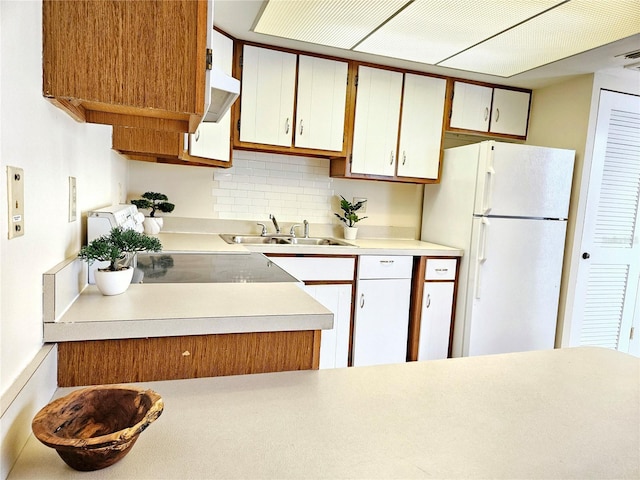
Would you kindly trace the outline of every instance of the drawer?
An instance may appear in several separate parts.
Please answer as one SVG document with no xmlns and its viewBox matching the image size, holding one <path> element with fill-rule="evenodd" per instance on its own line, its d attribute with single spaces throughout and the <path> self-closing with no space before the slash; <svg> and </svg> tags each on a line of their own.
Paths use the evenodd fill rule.
<svg viewBox="0 0 640 480">
<path fill-rule="evenodd" d="M 353 282 L 355 274 L 355 258 L 325 257 L 286 257 L 268 256 L 271 261 L 299 280 L 304 281 L 346 281 Z"/>
<path fill-rule="evenodd" d="M 360 256 L 359 263 L 359 279 L 397 278 L 411 278 L 413 265 L 413 256 Z"/>
<path fill-rule="evenodd" d="M 425 280 L 455 280 L 457 259 L 427 259 L 425 276 Z"/>
</svg>

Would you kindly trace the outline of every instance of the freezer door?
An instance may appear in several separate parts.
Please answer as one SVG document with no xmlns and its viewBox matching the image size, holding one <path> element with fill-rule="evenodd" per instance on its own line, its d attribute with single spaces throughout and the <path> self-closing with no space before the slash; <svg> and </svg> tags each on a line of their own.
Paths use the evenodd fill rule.
<svg viewBox="0 0 640 480">
<path fill-rule="evenodd" d="M 464 350 L 469 356 L 554 348 L 560 283 L 566 227 L 566 221 L 494 218 L 474 218 L 469 273 L 466 295 Z"/>
<path fill-rule="evenodd" d="M 575 151 L 489 141 L 480 143 L 480 152 L 474 213 L 478 215 L 506 216 L 545 218 L 567 218 L 570 198 Z"/>
</svg>

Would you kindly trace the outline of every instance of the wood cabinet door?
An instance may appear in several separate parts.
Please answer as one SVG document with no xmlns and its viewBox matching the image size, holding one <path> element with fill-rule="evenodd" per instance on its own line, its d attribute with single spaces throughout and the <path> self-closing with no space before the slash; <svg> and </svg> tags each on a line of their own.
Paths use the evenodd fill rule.
<svg viewBox="0 0 640 480">
<path fill-rule="evenodd" d="M 351 171 L 355 173 L 380 175 L 393 177 L 395 173 L 395 167 L 402 85 L 402 73 L 393 71 L 360 66 L 358 70 L 358 80 L 356 100 Z"/>
<path fill-rule="evenodd" d="M 398 154 L 398 176 L 416 177 L 434 179 L 438 178 L 440 159 L 446 88 L 446 79 L 410 74 L 405 74 L 400 135 Z"/>
<path fill-rule="evenodd" d="M 299 55 L 296 113 L 295 147 L 299 147 L 335 151 L 339 152 L 343 149 L 348 67 L 348 63 L 315 57 Z"/>
<path fill-rule="evenodd" d="M 362 280 L 358 281 L 357 291 L 353 346 L 353 366 L 374 365 L 378 364 L 401 363 L 406 361 L 408 330 L 408 321 L 411 283 L 411 279 Z"/>
<path fill-rule="evenodd" d="M 447 358 L 452 319 L 452 314 L 454 294 L 454 282 L 425 282 L 424 287 L 418 351 L 418 360 L 431 360 Z"/>
<path fill-rule="evenodd" d="M 450 127 L 483 132 L 488 132 L 489 128 L 489 121 L 493 89 L 490 87 L 455 81 L 454 84 L 454 92 L 450 122 Z"/>
<path fill-rule="evenodd" d="M 490 132 L 504 134 L 519 136 L 526 136 L 527 132 L 530 98 L 530 93 L 518 91 L 494 88 Z"/>
<path fill-rule="evenodd" d="M 200 124 L 195 134 L 189 134 L 188 149 L 191 156 L 206 158 L 228 162 L 230 160 L 231 150 L 230 146 L 231 140 L 231 111 L 228 111 L 219 122 L 215 123 L 208 122 Z M 214 30 L 212 33 L 213 57 L 213 65 L 218 68 L 228 75 L 232 75 L 233 55 L 233 40 L 230 38 Z"/>
<path fill-rule="evenodd" d="M 243 51 L 243 60 L 241 90 L 241 112 L 240 141 L 283 146 L 291 146 L 293 127 L 293 118 L 294 96 L 296 73 L 296 55 L 280 51 L 245 45 Z"/>
</svg>

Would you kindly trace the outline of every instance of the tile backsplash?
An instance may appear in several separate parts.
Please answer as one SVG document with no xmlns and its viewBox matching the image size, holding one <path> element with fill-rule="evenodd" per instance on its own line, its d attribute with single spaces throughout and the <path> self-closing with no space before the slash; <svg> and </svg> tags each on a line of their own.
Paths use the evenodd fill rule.
<svg viewBox="0 0 640 480">
<path fill-rule="evenodd" d="M 305 219 L 312 223 L 333 224 L 332 199 L 334 195 L 333 181 L 329 176 L 329 159 L 281 155 L 234 150 L 233 155 L 233 167 L 223 170 L 215 170 L 212 189 L 214 218 L 225 219 L 254 220 L 262 218 L 268 221 L 268 216 L 271 212 L 282 222 L 300 222 Z"/>
</svg>

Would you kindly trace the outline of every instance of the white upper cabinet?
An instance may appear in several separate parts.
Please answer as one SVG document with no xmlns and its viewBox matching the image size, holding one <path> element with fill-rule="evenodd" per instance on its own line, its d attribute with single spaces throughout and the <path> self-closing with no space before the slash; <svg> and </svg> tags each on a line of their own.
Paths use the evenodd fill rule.
<svg viewBox="0 0 640 480">
<path fill-rule="evenodd" d="M 295 147 L 335 151 L 339 152 L 343 150 L 345 113 L 348 69 L 348 63 L 323 58 L 299 55 L 296 115 Z"/>
<path fill-rule="evenodd" d="M 449 128 L 461 129 L 493 134 L 499 134 L 526 138 L 529 112 L 530 92 L 498 88 L 455 81 L 454 90 Z"/>
<path fill-rule="evenodd" d="M 474 130 L 484 132 L 488 132 L 492 95 L 492 88 L 478 85 L 459 82 L 454 82 L 454 93 L 450 123 L 451 127 L 469 130 Z"/>
<path fill-rule="evenodd" d="M 396 153 L 402 89 L 403 74 L 395 71 L 359 66 L 354 125 L 351 172 L 356 173 L 389 176 L 394 176 L 395 172 Z"/>
<path fill-rule="evenodd" d="M 438 179 L 439 170 L 446 89 L 446 79 L 410 74 L 405 74 L 401 125 L 398 155 L 398 176 L 413 177 L 432 179 Z"/>
<path fill-rule="evenodd" d="M 241 89 L 241 118 L 240 141 L 245 142 L 285 146 L 291 146 L 293 128 L 294 98 L 296 75 L 296 55 L 280 51 L 245 45 L 243 49 L 243 60 Z"/>
<path fill-rule="evenodd" d="M 493 101 L 490 132 L 512 135 L 522 136 L 526 136 L 527 132 L 528 116 L 530 100 L 530 94 L 525 92 L 495 88 L 493 90 Z"/>
<path fill-rule="evenodd" d="M 228 162 L 230 161 L 231 123 L 231 112 L 230 110 L 216 123 L 202 122 L 194 134 L 189 135 L 188 144 L 189 155 L 197 157 L 206 158 Z M 213 56 L 213 65 L 218 68 L 228 75 L 232 75 L 233 57 L 233 40 L 213 29 L 212 34 Z"/>
</svg>

